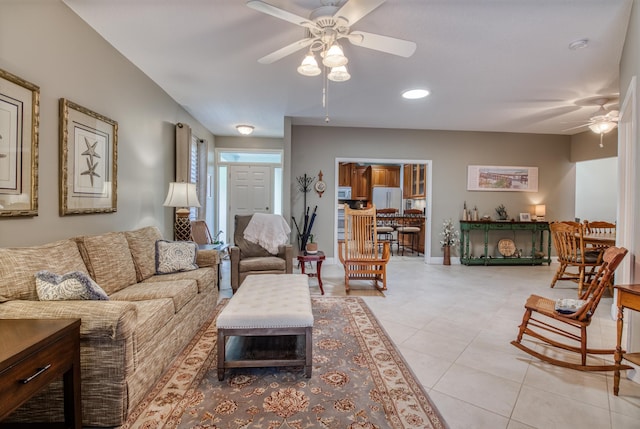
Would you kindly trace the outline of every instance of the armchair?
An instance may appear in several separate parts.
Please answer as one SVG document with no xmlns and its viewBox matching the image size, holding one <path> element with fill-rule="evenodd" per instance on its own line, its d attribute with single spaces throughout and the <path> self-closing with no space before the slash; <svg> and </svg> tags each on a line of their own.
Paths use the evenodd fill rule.
<svg viewBox="0 0 640 429">
<path fill-rule="evenodd" d="M 291 244 L 286 244 L 278 246 L 278 254 L 274 255 L 258 244 L 249 241 L 244 238 L 244 232 L 250 221 L 253 215 L 235 215 L 234 241 L 234 245 L 230 247 L 231 271 L 231 286 L 234 293 L 248 275 L 259 274 L 291 274 L 293 271 L 293 248 Z"/>
</svg>

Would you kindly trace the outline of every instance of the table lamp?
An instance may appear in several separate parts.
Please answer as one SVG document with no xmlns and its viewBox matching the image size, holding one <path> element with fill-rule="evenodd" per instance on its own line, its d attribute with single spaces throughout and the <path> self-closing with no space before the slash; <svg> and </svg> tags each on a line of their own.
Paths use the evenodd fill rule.
<svg viewBox="0 0 640 429">
<path fill-rule="evenodd" d="M 543 221 L 545 220 L 546 210 L 546 205 L 542 204 L 539 204 L 535 206 L 535 210 L 536 220 Z"/>
<path fill-rule="evenodd" d="M 176 207 L 176 217 L 174 227 L 174 234 L 175 240 L 182 241 L 191 241 L 191 225 L 189 217 L 191 207 L 201 207 L 197 197 L 196 187 L 194 183 L 176 182 L 171 182 L 169 188 L 168 193 L 165 201 L 163 205 L 169 207 Z"/>
</svg>

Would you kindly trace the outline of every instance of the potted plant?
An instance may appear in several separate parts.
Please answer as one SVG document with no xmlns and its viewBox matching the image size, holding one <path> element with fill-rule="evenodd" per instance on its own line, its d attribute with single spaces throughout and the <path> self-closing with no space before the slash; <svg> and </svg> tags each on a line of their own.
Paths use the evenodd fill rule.
<svg viewBox="0 0 640 429">
<path fill-rule="evenodd" d="M 317 253 L 318 249 L 318 246 L 316 242 L 314 242 L 314 235 L 310 233 L 306 247 L 306 252 L 312 254 Z"/>
<path fill-rule="evenodd" d="M 443 230 L 440 235 L 442 236 L 440 243 L 442 246 L 444 254 L 443 263 L 445 265 L 450 265 L 450 248 L 456 246 L 459 242 L 459 232 L 454 228 L 453 223 L 451 219 L 446 219 L 443 224 Z"/>
</svg>

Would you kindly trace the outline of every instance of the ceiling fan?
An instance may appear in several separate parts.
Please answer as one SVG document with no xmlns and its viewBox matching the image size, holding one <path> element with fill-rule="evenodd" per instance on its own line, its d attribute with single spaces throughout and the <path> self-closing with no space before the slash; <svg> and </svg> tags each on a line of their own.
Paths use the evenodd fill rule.
<svg viewBox="0 0 640 429">
<path fill-rule="evenodd" d="M 305 28 L 307 32 L 306 37 L 271 53 L 259 59 L 258 62 L 264 64 L 270 64 L 306 47 L 310 47 L 310 51 L 320 51 L 325 52 L 340 39 L 347 39 L 351 44 L 403 57 L 410 57 L 417 50 L 414 42 L 361 31 L 351 31 L 351 27 L 365 16 L 381 5 L 386 0 L 347 0 L 342 6 L 338 6 L 339 1 L 324 0 L 321 6 L 311 12 L 307 19 L 259 0 L 249 0 L 246 4 L 250 8 Z"/>
<path fill-rule="evenodd" d="M 614 100 L 609 98 L 604 97 L 600 98 L 592 99 L 592 103 L 599 106 L 598 110 L 585 122 L 578 126 L 567 129 L 566 131 L 577 129 L 585 127 L 589 127 L 592 131 L 598 134 L 605 134 L 611 131 L 617 126 L 619 118 L 619 112 L 616 110 L 609 110 L 604 106 Z"/>
</svg>

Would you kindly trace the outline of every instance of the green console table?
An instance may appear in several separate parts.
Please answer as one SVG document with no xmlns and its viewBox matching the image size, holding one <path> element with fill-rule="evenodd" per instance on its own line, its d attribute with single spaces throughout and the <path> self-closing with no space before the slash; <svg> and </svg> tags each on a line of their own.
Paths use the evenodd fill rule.
<svg viewBox="0 0 640 429">
<path fill-rule="evenodd" d="M 499 221 L 460 221 L 461 236 L 460 241 L 461 255 L 460 260 L 463 265 L 540 265 L 544 263 L 551 264 L 551 241 L 549 223 L 542 221 L 533 222 Z M 530 240 L 531 250 L 512 256 L 501 256 L 497 250 L 498 242 L 502 239 L 514 239 L 516 248 L 520 248 L 518 242 L 522 245 L 522 240 Z M 481 231 L 484 239 L 483 254 L 473 256 L 470 248 L 470 231 Z M 529 237 L 525 234 L 515 234 L 522 231 L 529 232 Z"/>
</svg>

